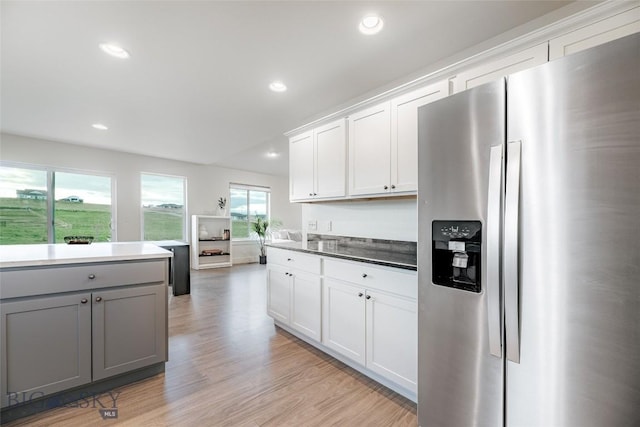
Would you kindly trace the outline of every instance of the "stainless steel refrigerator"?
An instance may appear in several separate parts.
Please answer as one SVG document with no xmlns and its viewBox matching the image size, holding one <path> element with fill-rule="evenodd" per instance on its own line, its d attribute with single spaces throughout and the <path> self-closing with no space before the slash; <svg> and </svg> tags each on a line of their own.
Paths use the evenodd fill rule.
<svg viewBox="0 0 640 427">
<path fill-rule="evenodd" d="M 440 100 L 419 109 L 419 232 L 418 255 L 419 297 L 418 421 L 421 427 L 522 426 L 551 427 L 640 426 L 640 34 L 636 34 Z"/>
</svg>

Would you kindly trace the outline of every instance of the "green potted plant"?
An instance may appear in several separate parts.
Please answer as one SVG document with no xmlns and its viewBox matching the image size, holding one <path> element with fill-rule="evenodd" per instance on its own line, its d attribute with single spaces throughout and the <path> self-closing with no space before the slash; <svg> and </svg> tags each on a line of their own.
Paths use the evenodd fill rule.
<svg viewBox="0 0 640 427">
<path fill-rule="evenodd" d="M 257 242 L 260 249 L 260 255 L 259 260 L 260 264 L 266 264 L 267 260 L 266 253 L 266 248 L 265 244 L 266 242 L 267 232 L 269 225 L 269 221 L 258 217 L 255 221 L 251 223 L 251 228 L 252 232 L 256 234 L 258 238 Z"/>
<path fill-rule="evenodd" d="M 226 198 L 222 197 L 221 196 L 218 200 L 217 204 L 218 206 L 218 215 L 221 216 L 227 216 L 226 206 L 227 200 Z"/>
</svg>

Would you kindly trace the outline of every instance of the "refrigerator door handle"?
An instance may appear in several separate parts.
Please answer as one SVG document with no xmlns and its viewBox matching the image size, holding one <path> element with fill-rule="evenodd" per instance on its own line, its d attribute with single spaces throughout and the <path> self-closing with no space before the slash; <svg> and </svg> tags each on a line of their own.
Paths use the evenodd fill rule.
<svg viewBox="0 0 640 427">
<path fill-rule="evenodd" d="M 491 146 L 490 158 L 488 190 L 486 232 L 487 237 L 486 252 L 487 266 L 486 281 L 489 348 L 491 355 L 502 358 L 502 326 L 500 266 L 500 259 L 502 207 L 504 150 L 504 145 L 502 142 L 499 146 Z"/>
<path fill-rule="evenodd" d="M 507 145 L 506 187 L 504 220 L 503 271 L 505 301 L 506 358 L 510 361 L 520 364 L 519 291 L 519 211 L 521 163 L 521 141 L 510 141 Z"/>
</svg>

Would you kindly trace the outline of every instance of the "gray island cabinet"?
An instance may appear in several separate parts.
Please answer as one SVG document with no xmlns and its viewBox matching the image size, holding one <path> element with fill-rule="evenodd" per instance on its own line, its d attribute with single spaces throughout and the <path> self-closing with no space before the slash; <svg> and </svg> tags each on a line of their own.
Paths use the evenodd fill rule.
<svg viewBox="0 0 640 427">
<path fill-rule="evenodd" d="M 82 248 L 62 245 L 24 245 L 0 248 L 0 367 L 2 419 L 17 418 L 54 405 L 47 401 L 67 403 L 86 394 L 99 392 L 161 372 L 168 357 L 167 308 L 168 261 L 172 253 L 154 245 L 133 242 L 94 244 Z"/>
</svg>

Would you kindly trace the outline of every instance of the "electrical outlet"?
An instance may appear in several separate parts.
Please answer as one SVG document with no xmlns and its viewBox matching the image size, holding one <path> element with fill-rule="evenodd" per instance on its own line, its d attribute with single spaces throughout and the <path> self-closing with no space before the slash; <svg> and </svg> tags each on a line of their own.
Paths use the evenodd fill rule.
<svg viewBox="0 0 640 427">
<path fill-rule="evenodd" d="M 309 222 L 308 220 L 307 229 L 309 231 L 317 231 L 317 221 L 315 220 L 310 220 Z"/>
<path fill-rule="evenodd" d="M 323 232 L 328 232 L 332 230 L 332 225 L 330 220 L 323 220 L 318 222 L 318 228 Z"/>
</svg>

